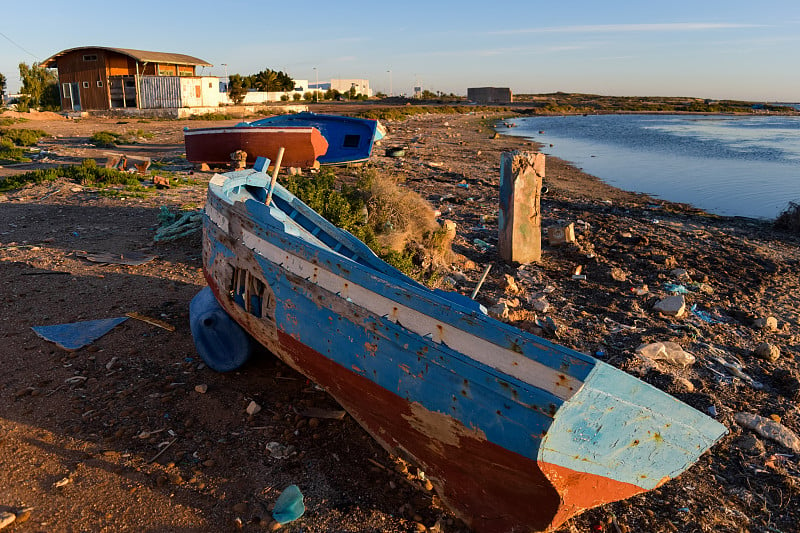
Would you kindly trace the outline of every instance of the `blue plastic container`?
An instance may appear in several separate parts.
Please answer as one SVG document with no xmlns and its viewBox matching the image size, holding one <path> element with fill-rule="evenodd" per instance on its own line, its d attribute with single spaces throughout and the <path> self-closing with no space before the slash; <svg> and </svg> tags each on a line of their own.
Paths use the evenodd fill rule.
<svg viewBox="0 0 800 533">
<path fill-rule="evenodd" d="M 253 352 L 255 341 L 241 326 L 232 319 L 220 305 L 209 287 L 205 287 L 190 301 L 190 326 L 196 349 L 207 366 L 218 372 L 228 372 L 239 368 L 247 362 Z"/>
</svg>

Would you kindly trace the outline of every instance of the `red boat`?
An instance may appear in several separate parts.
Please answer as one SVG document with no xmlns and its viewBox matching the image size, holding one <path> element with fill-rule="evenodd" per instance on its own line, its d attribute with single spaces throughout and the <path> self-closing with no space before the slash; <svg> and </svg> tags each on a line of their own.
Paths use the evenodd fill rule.
<svg viewBox="0 0 800 533">
<path fill-rule="evenodd" d="M 256 126 L 240 127 L 234 126 L 191 129 L 184 128 L 184 137 L 187 160 L 191 162 L 221 165 L 228 165 L 231 161 L 231 153 L 241 150 L 247 153 L 246 161 L 249 167 L 253 165 L 257 156 L 264 156 L 275 162 L 280 148 L 285 149 L 282 161 L 283 167 L 311 167 L 316 166 L 317 159 L 328 151 L 328 142 L 316 127 L 298 127 Z"/>
</svg>

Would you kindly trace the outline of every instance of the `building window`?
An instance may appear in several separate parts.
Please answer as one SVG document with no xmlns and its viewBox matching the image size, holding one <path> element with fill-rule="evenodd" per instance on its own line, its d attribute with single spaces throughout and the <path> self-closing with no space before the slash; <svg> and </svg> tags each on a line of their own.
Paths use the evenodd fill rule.
<svg viewBox="0 0 800 533">
<path fill-rule="evenodd" d="M 97 55 L 93 54 L 91 55 L 83 55 L 82 58 L 83 61 L 97 61 Z"/>
<path fill-rule="evenodd" d="M 89 83 L 88 81 L 84 81 L 83 84 L 83 88 L 89 88 Z"/>
<path fill-rule="evenodd" d="M 95 83 L 97 83 L 97 87 L 103 87 L 103 81 L 99 80 Z"/>
</svg>

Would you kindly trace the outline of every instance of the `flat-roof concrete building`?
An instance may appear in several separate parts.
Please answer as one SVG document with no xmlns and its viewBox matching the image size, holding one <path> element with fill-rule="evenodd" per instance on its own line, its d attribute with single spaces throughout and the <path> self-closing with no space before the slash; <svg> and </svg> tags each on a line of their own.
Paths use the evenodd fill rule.
<svg viewBox="0 0 800 533">
<path fill-rule="evenodd" d="M 512 103 L 513 97 L 511 90 L 509 88 L 489 87 L 482 87 L 478 88 L 467 88 L 467 100 L 480 104 L 503 104 Z"/>
</svg>

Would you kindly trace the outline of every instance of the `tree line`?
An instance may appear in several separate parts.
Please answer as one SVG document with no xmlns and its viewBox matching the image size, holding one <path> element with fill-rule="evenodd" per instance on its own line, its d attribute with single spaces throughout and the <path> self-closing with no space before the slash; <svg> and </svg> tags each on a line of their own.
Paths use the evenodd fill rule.
<svg viewBox="0 0 800 533">
<path fill-rule="evenodd" d="M 32 108 L 47 110 L 59 110 L 61 102 L 59 92 L 57 75 L 51 70 L 44 68 L 38 63 L 34 63 L 30 66 L 23 62 L 19 64 L 19 72 L 22 83 L 20 91 L 21 95 L 17 104 L 18 111 L 26 111 Z M 6 77 L 0 73 L 0 100 L 4 97 L 7 84 Z"/>
</svg>

